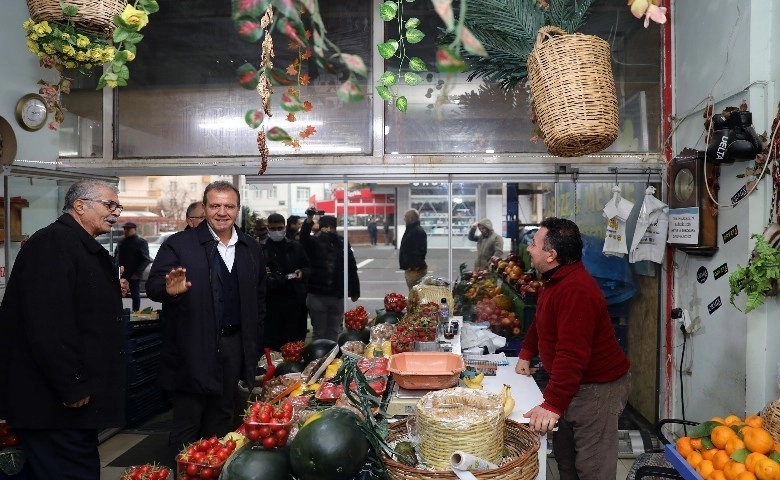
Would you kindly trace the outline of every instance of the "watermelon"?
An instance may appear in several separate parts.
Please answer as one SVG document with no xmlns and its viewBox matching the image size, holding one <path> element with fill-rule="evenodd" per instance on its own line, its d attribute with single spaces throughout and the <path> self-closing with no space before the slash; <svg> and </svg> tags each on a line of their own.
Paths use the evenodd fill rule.
<svg viewBox="0 0 780 480">
<path fill-rule="evenodd" d="M 365 328 L 361 330 L 346 329 L 339 335 L 337 343 L 341 346 L 348 341 L 361 341 L 366 344 L 370 343 L 369 342 L 370 334 L 370 328 Z"/>
<path fill-rule="evenodd" d="M 337 407 L 331 407 L 310 417 L 294 438 L 290 445 L 290 460 L 293 472 L 302 480 L 350 480 L 364 468 L 369 452 L 369 442 L 358 424 L 359 420 L 356 414 L 349 410 Z"/>
<path fill-rule="evenodd" d="M 223 480 L 289 480 L 291 476 L 291 470 L 289 462 L 289 448 L 266 449 L 259 444 L 247 444 L 232 455 L 226 463 L 219 478 Z"/>
<path fill-rule="evenodd" d="M 374 326 L 382 323 L 387 323 L 396 324 L 402 318 L 404 314 L 399 312 L 385 311 L 378 314 L 374 321 Z"/>
<path fill-rule="evenodd" d="M 305 346 L 302 352 L 303 363 L 307 365 L 312 361 L 328 355 L 333 348 L 337 346 L 337 342 L 327 339 L 319 339 L 313 341 Z"/>
<path fill-rule="evenodd" d="M 274 374 L 276 376 L 280 376 L 291 373 L 298 373 L 302 372 L 305 366 L 302 362 L 287 361 L 283 361 L 276 366 Z"/>
</svg>

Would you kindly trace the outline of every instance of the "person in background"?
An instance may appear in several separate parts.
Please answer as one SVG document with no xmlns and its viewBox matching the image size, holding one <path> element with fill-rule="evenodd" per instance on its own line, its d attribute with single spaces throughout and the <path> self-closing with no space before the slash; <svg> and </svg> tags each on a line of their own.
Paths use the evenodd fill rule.
<svg viewBox="0 0 780 480">
<path fill-rule="evenodd" d="M 314 224 L 313 217 L 316 211 L 313 207 L 306 210 L 307 217 L 301 229 L 300 240 L 304 247 L 311 263 L 312 273 L 309 279 L 309 289 L 306 303 L 308 308 L 313 330 L 312 340 L 324 338 L 336 341 L 341 332 L 344 312 L 344 241 L 337 233 L 337 217 L 326 215 L 319 218 L 319 234 L 315 236 L 310 235 Z M 360 298 L 360 287 L 356 262 L 351 245 L 347 244 L 348 255 L 347 264 L 348 281 L 347 294 L 354 303 Z"/>
<path fill-rule="evenodd" d="M 538 354 L 549 375 L 549 382 L 543 392 L 544 402 L 524 414 L 533 430 L 543 434 L 558 426 L 553 438 L 553 449 L 561 479 L 598 480 L 615 478 L 618 452 L 618 418 L 626 404 L 630 388 L 630 363 L 617 341 L 604 296 L 593 277 L 586 271 L 581 259 L 583 242 L 577 225 L 570 220 L 552 217 L 543 220 L 528 249 L 533 267 L 542 275 L 544 286 L 538 296 L 535 319 L 524 337 L 515 370 L 518 374 L 531 375 L 530 361 Z"/>
<path fill-rule="evenodd" d="M 377 242 L 377 238 L 378 230 L 376 220 L 375 218 L 370 218 L 367 227 L 371 246 L 376 246 Z"/>
<path fill-rule="evenodd" d="M 158 383 L 172 395 L 173 419 L 169 440 L 170 448 L 177 448 L 201 438 L 219 437 L 236 428 L 240 420 L 234 418 L 234 400 L 239 380 L 243 380 L 250 390 L 254 386 L 255 372 L 263 340 L 265 313 L 266 265 L 259 243 L 236 227 L 235 222 L 240 211 L 240 193 L 230 182 L 216 181 L 206 187 L 203 197 L 206 219 L 197 227 L 174 234 L 163 243 L 153 263 L 146 285 L 148 298 L 163 304 L 166 320 L 163 325 Z"/>
<path fill-rule="evenodd" d="M 144 270 L 151 261 L 149 254 L 148 242 L 143 238 L 137 234 L 137 225 L 132 222 L 128 222 L 123 225 L 124 238 L 119 241 L 115 253 L 115 264 L 119 267 L 123 267 L 122 278 L 129 280 L 132 307 L 132 311 L 140 311 L 140 283 Z"/>
<path fill-rule="evenodd" d="M 390 216 L 387 216 L 384 221 L 383 223 L 383 227 L 384 235 L 385 245 L 389 245 L 391 241 L 390 236 Z"/>
<path fill-rule="evenodd" d="M 124 321 L 122 298 L 129 290 L 128 281 L 120 278 L 109 253 L 94 237 L 111 231 L 122 211 L 115 186 L 102 182 L 90 180 L 75 182 L 66 193 L 63 213 L 56 221 L 33 234 L 20 250 L 9 279 L 0 312 L 0 416 L 13 426 L 27 458 L 27 472 L 32 480 L 64 479 L 99 480 L 101 467 L 98 448 L 98 432 L 104 428 L 124 426 L 126 370 Z"/>
<path fill-rule="evenodd" d="M 196 202 L 192 202 L 188 207 L 186 211 L 186 226 L 184 230 L 197 227 L 205 218 L 205 213 L 202 202 L 198 201 Z"/>
<path fill-rule="evenodd" d="M 311 274 L 309 260 L 301 243 L 290 240 L 285 236 L 285 220 L 282 215 L 275 213 L 268 216 L 268 239 L 263 245 L 267 271 L 266 321 L 265 326 L 265 346 L 277 351 L 287 342 L 304 341 L 307 333 L 307 312 L 306 305 L 307 289 L 305 281 Z"/>
<path fill-rule="evenodd" d="M 269 237 L 269 231 L 266 219 L 262 218 L 257 218 L 255 226 L 255 237 L 261 245 L 265 244 Z"/>
<path fill-rule="evenodd" d="M 291 240 L 299 240 L 299 233 L 302 227 L 303 220 L 301 216 L 295 215 L 290 215 L 287 219 L 286 233 L 286 237 Z"/>
<path fill-rule="evenodd" d="M 472 224 L 468 235 L 468 239 L 477 243 L 477 255 L 474 266 L 475 271 L 488 268 L 491 256 L 503 257 L 503 237 L 494 231 L 491 220 L 486 218 L 476 223 Z M 475 236 L 478 229 L 481 236 Z"/>
<path fill-rule="evenodd" d="M 420 224 L 419 213 L 416 209 L 411 209 L 404 213 L 404 219 L 406 227 L 401 243 L 399 251 L 399 267 L 404 271 L 405 281 L 410 291 L 427 273 L 427 265 L 425 261 L 427 253 L 427 234 Z"/>
</svg>

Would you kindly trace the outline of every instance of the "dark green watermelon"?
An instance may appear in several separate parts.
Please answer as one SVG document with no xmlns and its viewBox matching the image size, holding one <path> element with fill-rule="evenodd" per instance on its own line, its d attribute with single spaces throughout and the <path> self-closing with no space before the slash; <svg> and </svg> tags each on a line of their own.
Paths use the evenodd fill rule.
<svg viewBox="0 0 780 480">
<path fill-rule="evenodd" d="M 226 463 L 219 478 L 223 480 L 289 480 L 291 476 L 291 469 L 289 461 L 289 448 L 264 449 L 260 444 L 247 444 L 230 457 Z"/>
<path fill-rule="evenodd" d="M 351 411 L 337 407 L 331 407 L 311 417 L 294 438 L 290 445 L 290 459 L 292 470 L 300 480 L 350 480 L 363 469 L 368 456 L 369 443 L 358 423 L 358 417 Z"/>
<path fill-rule="evenodd" d="M 328 355 L 333 348 L 337 346 L 337 342 L 327 339 L 319 339 L 313 341 L 305 346 L 302 352 L 302 359 L 304 364 L 307 365 L 312 361 Z"/>
<path fill-rule="evenodd" d="M 361 341 L 366 344 L 370 343 L 369 342 L 370 336 L 370 329 L 367 327 L 361 330 L 346 329 L 339 335 L 337 343 L 341 346 L 348 341 Z"/>
<path fill-rule="evenodd" d="M 402 318 L 404 314 L 399 312 L 385 311 L 378 314 L 374 321 L 374 326 L 382 323 L 387 323 L 396 324 Z"/>
<path fill-rule="evenodd" d="M 305 366 L 302 362 L 284 361 L 276 366 L 274 374 L 276 376 L 280 376 L 291 373 L 298 373 L 302 372 Z"/>
</svg>

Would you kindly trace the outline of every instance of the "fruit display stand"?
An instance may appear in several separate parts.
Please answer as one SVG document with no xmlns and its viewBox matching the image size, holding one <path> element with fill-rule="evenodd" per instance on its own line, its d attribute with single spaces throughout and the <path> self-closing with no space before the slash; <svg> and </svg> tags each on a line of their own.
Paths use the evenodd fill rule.
<svg viewBox="0 0 780 480">
<path fill-rule="evenodd" d="M 702 480 L 702 478 L 695 470 L 676 450 L 674 444 L 668 444 L 664 446 L 664 454 L 666 458 L 675 468 L 682 477 L 686 480 Z"/>
<path fill-rule="evenodd" d="M 142 319 L 137 316 L 132 316 L 129 309 L 125 309 L 126 361 L 127 365 L 126 406 L 127 425 L 134 425 L 163 410 L 166 406 L 166 401 L 163 392 L 156 382 L 160 356 L 161 338 L 161 320 L 158 315 L 156 319 Z"/>
</svg>

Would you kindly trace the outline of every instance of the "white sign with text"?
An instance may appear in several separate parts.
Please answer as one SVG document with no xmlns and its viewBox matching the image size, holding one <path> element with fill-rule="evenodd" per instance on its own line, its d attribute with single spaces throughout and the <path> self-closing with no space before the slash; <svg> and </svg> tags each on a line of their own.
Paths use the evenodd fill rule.
<svg viewBox="0 0 780 480">
<path fill-rule="evenodd" d="M 667 243 L 674 244 L 695 245 L 699 243 L 700 209 L 698 207 L 669 209 L 669 222 L 668 227 L 669 231 Z"/>
</svg>

